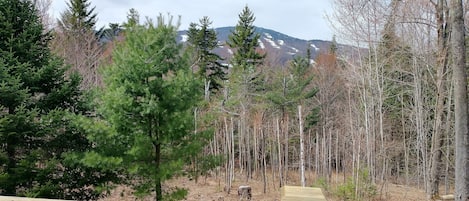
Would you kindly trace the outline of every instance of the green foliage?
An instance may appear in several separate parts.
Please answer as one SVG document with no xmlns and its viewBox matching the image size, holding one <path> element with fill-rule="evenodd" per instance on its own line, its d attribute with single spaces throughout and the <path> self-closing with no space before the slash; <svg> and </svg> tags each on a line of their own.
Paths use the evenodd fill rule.
<svg viewBox="0 0 469 201">
<path fill-rule="evenodd" d="M 239 19 L 238 23 L 235 27 L 235 30 L 229 36 L 228 45 L 235 50 L 233 57 L 230 61 L 235 69 L 240 68 L 241 71 L 255 72 L 255 67 L 260 64 L 262 64 L 265 57 L 265 55 L 259 53 L 255 50 L 259 46 L 258 42 L 261 35 L 255 32 L 255 28 L 253 24 L 255 20 L 254 15 L 247 5 L 243 10 L 239 15 Z"/>
<path fill-rule="evenodd" d="M 352 178 L 349 177 L 345 183 L 338 186 L 337 187 L 336 192 L 335 194 L 342 200 L 356 200 L 355 189 L 356 191 L 356 186 Z"/>
<path fill-rule="evenodd" d="M 217 167 L 218 167 L 223 164 L 224 160 L 223 156 L 221 155 L 199 155 L 193 158 L 193 167 L 190 169 L 190 173 L 191 177 L 194 177 L 196 182 L 198 182 L 199 175 L 200 176 L 205 176 L 207 177 L 209 172 Z"/>
<path fill-rule="evenodd" d="M 127 15 L 127 21 L 128 22 L 124 23 L 124 27 L 129 28 L 135 27 L 136 26 L 140 24 L 140 16 L 138 12 L 135 8 L 131 8 L 129 11 L 129 13 Z"/>
<path fill-rule="evenodd" d="M 232 48 L 234 53 L 231 59 L 232 66 L 229 83 L 227 87 L 233 96 L 226 100 L 226 106 L 242 106 L 242 111 L 249 111 L 253 109 L 252 106 L 254 102 L 262 97 L 259 94 L 265 93 L 265 78 L 261 71 L 263 70 L 258 67 L 264 62 L 265 54 L 258 53 L 257 49 L 259 46 L 258 42 L 260 35 L 255 32 L 255 28 L 253 24 L 255 19 L 254 15 L 247 5 L 239 15 L 238 23 L 235 27 L 234 31 L 230 34 L 227 43 Z"/>
<path fill-rule="evenodd" d="M 337 186 L 337 188 L 334 195 L 338 197 L 342 200 L 372 200 L 377 194 L 376 186 L 372 183 L 369 174 L 369 170 L 365 168 L 365 169 L 360 170 L 358 177 L 355 181 L 352 177 L 348 177 L 346 182 L 342 184 Z"/>
<path fill-rule="evenodd" d="M 173 201 L 182 200 L 186 198 L 188 194 L 188 191 L 185 189 L 179 188 L 175 187 L 177 188 L 171 189 L 171 194 L 170 194 L 166 197 L 165 197 L 164 201 Z"/>
<path fill-rule="evenodd" d="M 218 42 L 216 33 L 214 29 L 210 28 L 210 26 L 212 23 L 209 18 L 206 16 L 199 20 L 199 24 L 191 23 L 187 34 L 189 44 L 195 54 L 196 59 L 195 64 L 198 68 L 197 72 L 200 76 L 204 78 L 209 85 L 209 90 L 213 93 L 219 91 L 222 87 L 222 82 L 227 79 L 226 74 L 227 66 L 220 63 L 222 59 L 221 57 L 213 52 L 214 49 L 218 47 Z"/>
<path fill-rule="evenodd" d="M 318 187 L 322 189 L 327 192 L 329 191 L 329 186 L 325 177 L 321 177 L 319 178 L 314 182 L 313 187 Z"/>
<path fill-rule="evenodd" d="M 373 56 L 370 60 L 377 70 L 381 77 L 379 81 L 382 87 L 381 92 L 377 91 L 376 92 L 372 91 L 371 93 L 383 93 L 380 95 L 383 99 L 382 107 L 384 116 L 388 125 L 385 131 L 387 133 L 394 139 L 398 139 L 403 137 L 402 130 L 406 127 L 402 122 L 402 118 L 412 118 L 410 114 L 402 113 L 403 109 L 415 104 L 415 83 L 414 78 L 423 76 L 425 74 L 417 75 L 413 74 L 413 53 L 409 46 L 406 45 L 396 33 L 392 20 L 391 22 L 387 22 L 380 41 L 376 50 L 377 54 Z M 433 105 L 435 100 L 427 97 L 422 105 Z M 373 86 L 370 90 L 376 90 Z M 428 84 L 430 89 L 432 84 Z M 423 93 L 426 93 L 424 89 Z M 401 159 L 396 159 L 399 160 L 404 161 Z"/>
<path fill-rule="evenodd" d="M 78 31 L 76 32 L 94 30 L 97 20 L 97 14 L 93 12 L 95 11 L 95 7 L 90 8 L 91 4 L 88 0 L 71 0 L 67 3 L 68 9 L 62 13 L 59 21 L 59 25 L 63 30 L 70 31 Z"/>
<path fill-rule="evenodd" d="M 104 75 L 105 88 L 98 98 L 98 114 L 104 119 L 96 119 L 88 129 L 88 138 L 94 142 L 94 152 L 87 153 L 83 162 L 89 166 L 122 171 L 133 187 L 137 196 L 144 196 L 156 191 L 157 200 L 168 199 L 172 192 L 162 192 L 162 182 L 181 173 L 185 164 L 202 150 L 199 139 L 203 137 L 203 133 L 194 133 L 194 127 L 193 110 L 201 100 L 202 96 L 201 84 L 189 70 L 186 59 L 182 53 L 182 46 L 176 42 L 177 27 L 172 24 L 172 17 L 168 17 L 168 23 L 161 14 L 157 19 L 156 24 L 149 20 L 143 26 L 132 22 L 132 17 L 126 25 L 126 40 L 116 46 L 113 52 L 113 63 L 105 68 Z M 86 123 L 87 119 L 82 119 L 82 123 Z M 184 195 L 179 192 L 173 195 Z M 179 200 L 182 196 L 176 196 Z"/>
<path fill-rule="evenodd" d="M 296 109 L 298 105 L 307 104 L 316 96 L 318 89 L 312 86 L 313 77 L 311 74 L 311 66 L 308 59 L 305 57 L 295 57 L 291 63 L 289 68 L 274 75 L 273 76 L 274 78 L 267 89 L 266 98 L 275 109 L 294 114 L 296 113 Z M 319 120 L 319 108 L 312 108 L 306 113 L 305 129 L 309 128 L 316 124 Z"/>
<path fill-rule="evenodd" d="M 34 7 L 31 1 L 11 0 L 0 0 L 0 145 L 0 190 L 1 194 L 39 197 L 77 199 L 96 199 L 101 193 L 93 191 L 90 187 L 98 185 L 105 179 L 113 177 L 92 168 L 86 168 L 80 164 L 65 162 L 66 155 L 75 152 L 83 152 L 92 146 L 83 134 L 81 129 L 75 126 L 74 122 L 77 115 L 89 112 L 82 93 L 79 89 L 80 79 L 77 75 L 72 73 L 66 78 L 63 61 L 53 56 L 48 47 L 50 35 L 45 32 Z"/>
</svg>

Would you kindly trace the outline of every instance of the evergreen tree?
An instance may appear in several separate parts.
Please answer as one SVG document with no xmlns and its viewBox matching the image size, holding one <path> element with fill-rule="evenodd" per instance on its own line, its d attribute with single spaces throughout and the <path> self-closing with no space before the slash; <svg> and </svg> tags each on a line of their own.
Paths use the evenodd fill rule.
<svg viewBox="0 0 469 201">
<path fill-rule="evenodd" d="M 337 54 L 338 47 L 337 42 L 335 34 L 332 39 L 330 48 L 329 49 L 329 53 L 332 54 Z"/>
<path fill-rule="evenodd" d="M 224 111 L 233 114 L 239 114 L 238 130 L 236 134 L 239 138 L 241 143 L 246 143 L 245 149 L 240 151 L 240 155 L 242 167 L 241 168 L 246 170 L 246 182 L 252 178 L 254 169 L 252 166 L 253 162 L 251 154 L 256 151 L 251 150 L 250 141 L 252 137 L 251 128 L 249 128 L 250 117 L 263 107 L 261 102 L 262 96 L 261 94 L 265 92 L 265 77 L 261 71 L 264 69 L 258 68 L 263 62 L 265 55 L 261 54 L 257 51 L 260 35 L 255 32 L 254 22 L 255 18 L 250 9 L 246 6 L 239 15 L 238 23 L 233 31 L 229 36 L 227 44 L 233 49 L 234 54 L 230 61 L 233 66 L 230 71 L 230 80 L 227 87 L 222 106 Z M 234 113 L 229 111 L 235 111 Z"/>
<path fill-rule="evenodd" d="M 78 199 L 89 199 L 98 196 L 91 187 L 106 176 L 79 165 L 72 160 L 66 161 L 66 155 L 74 151 L 82 151 L 92 146 L 77 127 L 73 125 L 74 115 L 86 112 L 82 93 L 79 89 L 80 79 L 76 74 L 64 75 L 66 70 L 61 60 L 53 56 L 48 48 L 50 35 L 45 33 L 32 1 L 12 0 L 0 0 L 0 148 L 0 193 L 7 195 L 15 195 L 37 197 Z"/>
<path fill-rule="evenodd" d="M 127 15 L 127 21 L 128 22 L 124 23 L 124 27 L 128 28 L 135 27 L 135 26 L 140 24 L 140 16 L 137 10 L 133 8 L 132 7 L 129 11 L 129 13 Z"/>
<path fill-rule="evenodd" d="M 201 99 L 200 83 L 192 76 L 187 65 L 187 59 L 182 56 L 182 46 L 176 42 L 177 28 L 171 24 L 171 18 L 167 25 L 161 15 L 157 20 L 157 25 L 150 21 L 142 25 L 127 23 L 126 35 L 126 40 L 116 46 L 113 53 L 113 64 L 105 68 L 104 77 L 105 89 L 100 100 L 100 114 L 105 120 L 98 120 L 91 130 L 96 129 L 89 137 L 94 140 L 96 151 L 88 153 L 86 161 L 91 165 L 110 167 L 125 170 L 137 195 L 146 195 L 152 192 L 156 192 L 156 200 L 161 200 L 167 196 L 177 196 L 171 198 L 182 199 L 185 195 L 184 190 L 178 190 L 170 195 L 163 196 L 162 183 L 166 180 L 178 174 L 185 163 L 202 149 L 202 143 L 198 139 L 204 133 L 194 133 L 192 110 Z M 111 125 L 103 135 L 102 126 Z"/>
<path fill-rule="evenodd" d="M 222 87 L 222 82 L 227 79 L 226 74 L 227 66 L 221 64 L 220 62 L 222 59 L 221 57 L 213 52 L 213 49 L 217 48 L 218 44 L 217 35 L 214 29 L 210 28 L 210 26 L 212 23 L 209 18 L 206 16 L 199 20 L 199 23 L 201 24 L 191 23 L 188 32 L 188 42 L 195 52 L 196 60 L 195 64 L 198 68 L 198 74 L 204 78 L 205 82 L 206 88 L 213 92 L 219 91 Z"/>
<path fill-rule="evenodd" d="M 235 50 L 231 63 L 233 64 L 234 68 L 241 68 L 242 70 L 246 70 L 254 72 L 257 65 L 262 64 L 265 55 L 260 54 L 256 50 L 259 46 L 258 42 L 260 38 L 260 34 L 255 32 L 255 27 L 253 24 L 255 20 L 254 15 L 247 5 L 239 15 L 239 20 L 234 30 L 229 37 L 228 45 Z"/>
<path fill-rule="evenodd" d="M 97 15 L 98 14 L 94 13 L 95 7 L 90 8 L 91 4 L 88 0 L 70 0 L 67 4 L 68 8 L 65 12 L 61 14 L 61 17 L 59 21 L 59 25 L 63 30 L 74 31 L 85 31 L 94 30 L 96 23 L 97 19 Z"/>
<path fill-rule="evenodd" d="M 281 74 L 276 76 L 272 83 L 268 87 L 267 98 L 272 105 L 284 113 L 288 113 L 291 115 L 295 114 L 297 105 L 313 105 L 309 102 L 315 97 L 318 92 L 317 88 L 312 86 L 313 76 L 311 70 L 310 59 L 307 57 L 296 56 L 291 62 L 287 71 L 281 72 Z M 311 108 L 311 110 L 306 113 L 306 121 L 305 127 L 309 128 L 318 122 L 318 108 Z"/>
<path fill-rule="evenodd" d="M 264 91 L 264 79 L 263 75 L 257 67 L 264 62 L 265 55 L 256 51 L 259 45 L 258 43 L 260 36 L 259 34 L 255 32 L 255 28 L 253 24 L 255 19 L 254 15 L 247 5 L 239 15 L 238 23 L 235 27 L 234 31 L 229 35 L 228 44 L 235 51 L 230 61 L 233 67 L 231 71 L 230 80 L 230 86 L 229 87 L 232 92 L 239 95 L 237 99 L 234 99 L 234 103 L 237 104 L 241 101 L 244 102 L 251 103 L 252 95 L 260 91 Z M 244 110 L 248 110 L 248 108 L 244 108 Z"/>
<path fill-rule="evenodd" d="M 83 79 L 81 87 L 87 89 L 97 86 L 101 84 L 101 79 L 97 72 L 102 53 L 101 44 L 99 40 L 104 34 L 104 29 L 102 28 L 97 31 L 95 29 L 97 13 L 94 13 L 95 7 L 90 8 L 91 4 L 86 0 L 71 0 L 67 3 L 68 9 L 62 13 L 58 23 L 59 25 L 55 31 L 54 39 L 51 46 L 57 54 L 65 59 L 65 63 L 71 66 L 71 71 L 76 71 L 81 75 Z"/>
</svg>

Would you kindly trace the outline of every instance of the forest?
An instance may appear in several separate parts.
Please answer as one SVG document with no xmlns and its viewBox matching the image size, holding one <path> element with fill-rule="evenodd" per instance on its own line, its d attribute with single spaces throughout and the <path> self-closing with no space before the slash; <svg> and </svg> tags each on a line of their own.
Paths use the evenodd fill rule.
<svg viewBox="0 0 469 201">
<path fill-rule="evenodd" d="M 256 189 L 260 195 L 277 194 L 280 187 L 288 185 L 320 187 L 330 200 L 393 200 L 388 194 L 390 184 L 424 191 L 424 195 L 418 200 L 437 200 L 450 193 L 456 201 L 469 198 L 468 151 L 469 145 L 466 54 L 467 3 L 460 0 L 332 0 L 333 12 L 326 15 L 336 33 L 328 49 L 323 49 L 313 59 L 311 51 L 295 56 L 285 64 L 276 63 L 269 52 L 259 46 L 260 34 L 256 32 L 255 15 L 247 4 L 239 13 L 237 22 L 226 43 L 233 51 L 231 58 L 224 58 L 213 51 L 220 45 L 209 15 L 191 23 L 187 33 L 187 41 L 183 43 L 177 40 L 180 20 L 168 13 L 142 18 L 136 9 L 129 9 L 126 22 L 111 23 L 105 28 L 96 27 L 98 14 L 89 0 L 70 0 L 58 19 L 53 19 L 49 12 L 51 0 L 0 0 L 0 195 L 59 199 L 92 200 L 105 199 L 115 188 L 128 187 L 136 198 L 158 200 L 186 200 L 190 189 L 168 183 L 183 177 L 196 184 L 211 180 L 216 181 L 218 191 L 227 196 L 235 194 L 239 183 L 259 182 L 262 189 Z"/>
</svg>

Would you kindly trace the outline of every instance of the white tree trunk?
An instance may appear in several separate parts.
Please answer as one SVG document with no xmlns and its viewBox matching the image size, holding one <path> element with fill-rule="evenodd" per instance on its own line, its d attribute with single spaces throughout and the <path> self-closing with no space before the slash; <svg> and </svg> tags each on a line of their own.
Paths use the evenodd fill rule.
<svg viewBox="0 0 469 201">
<path fill-rule="evenodd" d="M 304 147 L 304 140 L 303 127 L 302 114 L 301 109 L 302 111 L 302 106 L 300 105 L 298 105 L 298 113 L 299 123 L 300 141 L 300 178 L 302 187 L 305 187 L 305 164 Z"/>
</svg>

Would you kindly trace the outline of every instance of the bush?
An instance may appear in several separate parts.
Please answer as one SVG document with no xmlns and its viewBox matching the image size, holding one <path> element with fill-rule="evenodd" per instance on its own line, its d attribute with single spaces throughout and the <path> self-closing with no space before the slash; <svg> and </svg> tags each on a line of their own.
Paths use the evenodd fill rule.
<svg viewBox="0 0 469 201">
<path fill-rule="evenodd" d="M 321 188 L 322 189 L 327 192 L 329 191 L 329 186 L 325 177 L 321 177 L 317 179 L 312 186 L 315 187 Z"/>
<path fill-rule="evenodd" d="M 353 177 L 348 177 L 346 182 L 344 184 L 338 185 L 334 194 L 342 200 L 372 200 L 377 194 L 376 186 L 372 183 L 370 178 L 368 169 L 362 169 L 359 173 L 358 177 L 356 181 L 354 181 Z M 358 188 L 357 185 L 355 185 L 358 184 Z"/>
</svg>

